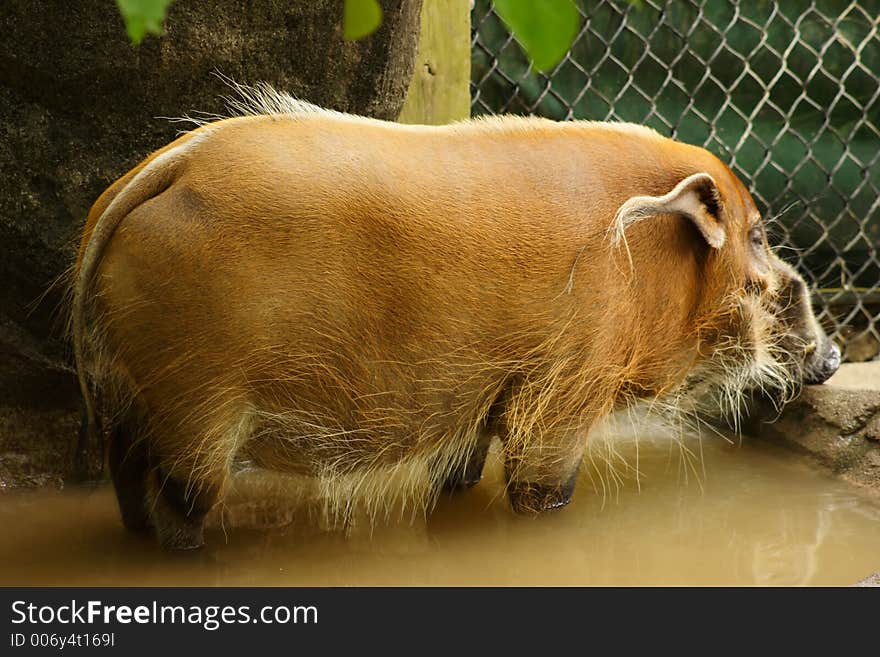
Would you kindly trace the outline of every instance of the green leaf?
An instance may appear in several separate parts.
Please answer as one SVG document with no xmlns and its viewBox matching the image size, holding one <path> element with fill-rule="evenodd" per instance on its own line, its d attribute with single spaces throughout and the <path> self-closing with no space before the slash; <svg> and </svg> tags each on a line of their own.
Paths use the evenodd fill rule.
<svg viewBox="0 0 880 657">
<path fill-rule="evenodd" d="M 161 35 L 163 31 L 162 25 L 166 16 L 167 9 L 173 0 L 116 0 L 117 5 L 123 17 L 128 35 L 133 44 L 139 45 L 147 34 Z"/>
<path fill-rule="evenodd" d="M 580 13 L 572 0 L 495 0 L 494 6 L 498 14 L 507 25 L 538 70 L 545 71 L 553 67 L 563 58 L 570 48 L 578 32 L 580 21 Z"/>
<path fill-rule="evenodd" d="M 343 28 L 343 35 L 346 40 L 356 40 L 367 36 L 375 31 L 382 22 L 382 10 L 376 0 L 345 0 L 344 5 Z"/>
</svg>

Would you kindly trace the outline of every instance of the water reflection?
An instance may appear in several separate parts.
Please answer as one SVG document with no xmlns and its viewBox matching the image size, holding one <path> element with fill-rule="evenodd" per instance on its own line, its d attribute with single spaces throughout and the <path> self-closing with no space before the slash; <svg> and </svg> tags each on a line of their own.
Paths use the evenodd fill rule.
<svg viewBox="0 0 880 657">
<path fill-rule="evenodd" d="M 663 438 L 635 442 L 622 435 L 614 445 L 616 464 L 609 472 L 604 459 L 596 457 L 597 468 L 583 472 L 574 501 L 566 510 L 540 518 L 512 516 L 502 495 L 498 459 L 491 463 L 485 480 L 469 492 L 441 499 L 433 513 L 412 523 L 356 524 L 348 532 L 323 529 L 309 504 L 292 503 L 288 480 L 252 478 L 248 485 L 270 502 L 231 503 L 224 520 L 209 532 L 209 548 L 194 555 L 165 555 L 150 541 L 127 535 L 121 529 L 110 488 L 2 494 L 0 507 L 0 584 L 39 585 L 622 585 L 850 584 L 880 568 L 880 502 L 798 461 L 792 454 L 759 443 L 729 444 L 719 440 L 687 441 L 683 447 Z"/>
</svg>

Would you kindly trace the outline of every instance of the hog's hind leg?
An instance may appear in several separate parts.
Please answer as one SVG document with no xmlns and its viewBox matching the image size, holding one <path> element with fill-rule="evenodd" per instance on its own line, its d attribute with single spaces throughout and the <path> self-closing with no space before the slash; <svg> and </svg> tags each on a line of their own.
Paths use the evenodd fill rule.
<svg viewBox="0 0 880 657">
<path fill-rule="evenodd" d="M 152 523 L 155 527 L 158 540 L 165 549 L 173 551 L 186 551 L 204 547 L 204 530 L 205 518 L 218 499 L 221 485 L 213 482 L 195 481 L 172 469 L 167 469 L 160 464 L 151 470 L 150 485 L 152 502 L 150 512 Z"/>
<path fill-rule="evenodd" d="M 474 447 L 460 463 L 455 464 L 448 474 L 443 484 L 443 489 L 450 492 L 466 490 L 477 484 L 481 479 L 492 437 L 489 433 L 479 437 Z"/>
<path fill-rule="evenodd" d="M 148 447 L 140 429 L 141 425 L 136 414 L 129 410 L 111 424 L 109 435 L 108 464 L 123 524 L 129 531 L 144 532 L 150 528 L 150 520 L 147 508 L 147 479 L 149 468 Z"/>
<path fill-rule="evenodd" d="M 196 549 L 204 546 L 204 528 L 206 516 L 218 500 L 224 488 L 234 449 L 246 439 L 247 421 L 239 414 L 220 411 L 216 415 L 193 415 L 201 419 L 175 423 L 169 422 L 159 427 L 151 442 L 151 471 L 148 480 L 148 493 L 150 517 L 160 544 L 168 550 L 180 551 Z M 218 409 L 224 409 L 224 404 L 218 403 Z"/>
</svg>

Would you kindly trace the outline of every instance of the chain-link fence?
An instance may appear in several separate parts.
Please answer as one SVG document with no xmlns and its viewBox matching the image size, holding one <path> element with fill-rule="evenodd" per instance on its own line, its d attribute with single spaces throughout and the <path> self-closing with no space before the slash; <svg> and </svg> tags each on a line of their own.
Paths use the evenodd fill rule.
<svg viewBox="0 0 880 657">
<path fill-rule="evenodd" d="M 880 0 L 747 0 L 642 0 L 634 5 L 624 0 L 577 0 L 583 19 L 579 34 L 564 60 L 546 74 L 532 70 L 525 55 L 498 17 L 490 0 L 475 0 L 472 16 L 472 114 L 501 113 L 536 114 L 561 119 L 623 120 L 644 124 L 683 141 L 704 146 L 728 162 L 747 185 L 770 221 L 770 237 L 781 246 L 780 254 L 797 266 L 813 286 L 822 321 L 852 361 L 876 357 L 880 346 L 880 34 Z"/>
</svg>

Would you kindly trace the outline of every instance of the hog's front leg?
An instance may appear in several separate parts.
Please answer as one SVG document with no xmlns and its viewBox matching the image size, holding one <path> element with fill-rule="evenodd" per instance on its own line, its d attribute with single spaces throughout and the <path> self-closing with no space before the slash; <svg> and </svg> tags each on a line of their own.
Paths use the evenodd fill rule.
<svg viewBox="0 0 880 657">
<path fill-rule="evenodd" d="M 540 444 L 529 444 L 528 440 L 521 444 L 508 441 L 505 445 L 505 470 L 508 497 L 514 512 L 525 514 L 535 514 L 560 508 L 571 502 L 584 449 L 585 443 L 579 436 L 569 436 L 540 441 Z"/>
</svg>

